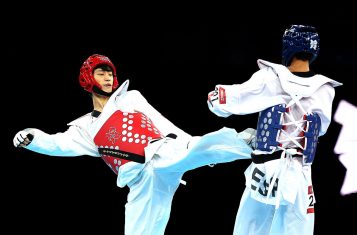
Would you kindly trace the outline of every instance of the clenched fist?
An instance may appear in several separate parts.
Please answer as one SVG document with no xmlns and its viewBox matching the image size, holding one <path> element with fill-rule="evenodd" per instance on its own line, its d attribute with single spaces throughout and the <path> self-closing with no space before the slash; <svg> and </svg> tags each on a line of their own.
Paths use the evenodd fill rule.
<svg viewBox="0 0 357 235">
<path fill-rule="evenodd" d="M 31 143 L 34 137 L 33 134 L 29 133 L 28 131 L 22 130 L 23 131 L 19 131 L 15 136 L 13 140 L 13 143 L 15 147 L 24 147 Z"/>
</svg>

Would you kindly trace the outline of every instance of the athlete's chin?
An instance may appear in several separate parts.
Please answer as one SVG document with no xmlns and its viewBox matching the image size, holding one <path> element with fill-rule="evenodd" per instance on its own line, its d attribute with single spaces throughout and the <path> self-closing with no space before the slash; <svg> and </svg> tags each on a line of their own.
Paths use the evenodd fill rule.
<svg viewBox="0 0 357 235">
<path fill-rule="evenodd" d="M 103 91 L 107 93 L 111 93 L 113 91 L 111 87 L 110 89 L 106 88 L 108 89 L 103 89 Z"/>
</svg>

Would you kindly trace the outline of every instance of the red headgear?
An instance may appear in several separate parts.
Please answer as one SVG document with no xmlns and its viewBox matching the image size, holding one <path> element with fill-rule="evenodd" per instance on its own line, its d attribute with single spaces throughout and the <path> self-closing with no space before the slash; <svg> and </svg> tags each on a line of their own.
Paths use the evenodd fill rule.
<svg viewBox="0 0 357 235">
<path fill-rule="evenodd" d="M 113 90 L 114 90 L 119 86 L 116 73 L 116 69 L 114 65 L 108 57 L 102 55 L 96 54 L 94 54 L 87 58 L 87 59 L 83 64 L 80 70 L 79 80 L 80 84 L 86 91 L 91 92 L 92 92 L 93 86 L 96 86 L 101 89 L 100 83 L 99 85 L 94 78 L 93 73 L 94 68 L 95 68 L 99 65 L 107 65 L 111 67 L 113 71 Z"/>
</svg>

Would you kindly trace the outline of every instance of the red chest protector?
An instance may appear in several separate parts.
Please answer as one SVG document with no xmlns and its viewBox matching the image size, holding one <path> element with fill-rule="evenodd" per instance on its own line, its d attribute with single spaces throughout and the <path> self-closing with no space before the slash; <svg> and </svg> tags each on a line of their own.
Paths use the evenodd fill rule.
<svg viewBox="0 0 357 235">
<path fill-rule="evenodd" d="M 130 161 L 134 161 L 140 163 L 145 163 L 145 158 L 144 149 L 150 140 L 160 138 L 163 136 L 147 116 L 140 112 L 132 113 L 122 112 L 119 110 L 114 112 L 103 125 L 96 135 L 94 141 L 102 158 L 117 175 L 119 167 Z"/>
</svg>

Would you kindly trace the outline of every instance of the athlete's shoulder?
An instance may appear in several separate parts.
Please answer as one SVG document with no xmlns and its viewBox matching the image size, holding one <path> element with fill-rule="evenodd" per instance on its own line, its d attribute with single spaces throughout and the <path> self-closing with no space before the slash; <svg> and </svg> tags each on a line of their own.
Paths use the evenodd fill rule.
<svg viewBox="0 0 357 235">
<path fill-rule="evenodd" d="M 141 93 L 140 91 L 136 90 L 129 90 L 131 91 L 127 91 L 127 95 L 137 98 L 143 98 L 144 97 Z"/>
<path fill-rule="evenodd" d="M 266 80 L 264 79 L 270 78 L 275 79 L 276 77 L 276 72 L 274 68 L 277 66 L 279 66 L 279 64 L 272 63 L 264 60 L 258 59 L 257 62 L 259 69 L 252 74 L 251 79 L 255 79 L 262 80 L 260 79 Z"/>
<path fill-rule="evenodd" d="M 316 74 L 313 78 L 315 81 L 319 81 L 320 83 L 325 84 L 327 83 L 333 87 L 335 87 L 343 85 L 343 84 L 326 76 L 320 74 Z"/>
<path fill-rule="evenodd" d="M 129 90 L 128 92 L 127 90 L 128 95 L 135 96 L 143 96 L 142 93 L 138 90 Z"/>
<path fill-rule="evenodd" d="M 88 123 L 88 121 L 92 118 L 91 113 L 88 113 L 74 120 L 67 124 L 69 126 L 77 125 L 80 126 L 84 124 L 84 123 Z"/>
<path fill-rule="evenodd" d="M 284 65 L 276 63 L 270 62 L 266 60 L 260 59 L 258 59 L 257 62 L 259 68 L 262 69 L 269 67 L 274 68 L 287 68 Z"/>
</svg>

